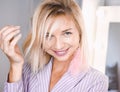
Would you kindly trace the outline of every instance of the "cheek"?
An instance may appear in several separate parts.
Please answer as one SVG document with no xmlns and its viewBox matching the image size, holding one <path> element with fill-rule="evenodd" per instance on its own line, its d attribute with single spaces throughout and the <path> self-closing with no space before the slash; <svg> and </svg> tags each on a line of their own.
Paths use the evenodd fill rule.
<svg viewBox="0 0 120 92">
<path fill-rule="evenodd" d="M 46 48 L 44 48 L 46 53 L 50 54 L 51 56 L 51 47 L 47 46 L 44 47 Z"/>
<path fill-rule="evenodd" d="M 47 53 L 47 49 L 48 51 L 50 49 L 50 45 L 46 43 L 45 42 L 44 48 Z"/>
<path fill-rule="evenodd" d="M 72 38 L 67 38 L 63 39 L 64 43 L 72 44 L 70 43 L 73 41 Z"/>
<path fill-rule="evenodd" d="M 44 45 L 45 49 L 47 49 L 51 48 L 54 42 L 54 39 L 50 40 L 46 40 L 45 43 L 45 47 Z"/>
<path fill-rule="evenodd" d="M 75 40 L 79 42 L 80 40 L 80 36 L 78 32 L 74 35 L 74 40 Z"/>
<path fill-rule="evenodd" d="M 48 47 L 46 46 L 44 48 L 46 52 L 48 49 Z"/>
<path fill-rule="evenodd" d="M 79 45 L 79 36 L 74 36 L 76 35 L 72 36 L 71 38 L 66 39 L 66 42 L 72 45 Z"/>
<path fill-rule="evenodd" d="M 78 39 L 74 39 L 72 43 L 75 48 L 78 47 L 79 47 L 80 44 Z"/>
</svg>

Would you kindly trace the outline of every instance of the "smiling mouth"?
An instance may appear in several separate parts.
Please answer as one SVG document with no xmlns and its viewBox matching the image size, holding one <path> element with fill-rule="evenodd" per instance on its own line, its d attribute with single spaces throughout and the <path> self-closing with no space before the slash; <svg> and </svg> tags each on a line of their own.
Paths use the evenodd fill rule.
<svg viewBox="0 0 120 92">
<path fill-rule="evenodd" d="M 69 50 L 69 48 L 65 50 L 55 51 L 53 52 L 58 56 L 62 56 L 66 55 L 68 50 Z"/>
</svg>

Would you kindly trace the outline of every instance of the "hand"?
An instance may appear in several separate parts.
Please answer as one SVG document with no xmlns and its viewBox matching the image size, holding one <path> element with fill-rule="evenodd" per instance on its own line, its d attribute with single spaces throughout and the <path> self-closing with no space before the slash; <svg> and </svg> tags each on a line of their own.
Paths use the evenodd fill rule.
<svg viewBox="0 0 120 92">
<path fill-rule="evenodd" d="M 2 49 L 2 50 L 6 55 L 8 58 L 10 62 L 10 69 L 9 73 L 8 82 L 15 82 L 21 79 L 22 75 L 22 69 L 24 61 L 24 59 L 20 50 L 17 44 L 17 43 L 20 39 L 21 38 L 20 27 L 18 26 L 7 26 L 3 28 L 0 30 L 0 49 Z"/>
<path fill-rule="evenodd" d="M 5 53 L 9 60 L 11 65 L 22 65 L 24 63 L 24 59 L 22 54 L 17 44 L 18 40 L 21 38 L 20 27 L 19 26 L 7 26 L 3 28 L 0 30 L 0 47 L 4 53 Z"/>
</svg>

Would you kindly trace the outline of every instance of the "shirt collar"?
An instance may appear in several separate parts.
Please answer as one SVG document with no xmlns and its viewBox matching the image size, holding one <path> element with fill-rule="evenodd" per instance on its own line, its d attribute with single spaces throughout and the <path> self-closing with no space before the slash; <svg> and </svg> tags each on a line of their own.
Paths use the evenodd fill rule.
<svg viewBox="0 0 120 92">
<path fill-rule="evenodd" d="M 69 72 L 73 75 L 77 75 L 81 72 L 83 72 L 87 70 L 88 68 L 88 64 L 85 59 L 85 57 L 83 57 L 82 53 L 79 47 L 78 49 L 75 53 L 74 58 L 72 60 L 68 69 L 68 73 Z"/>
</svg>

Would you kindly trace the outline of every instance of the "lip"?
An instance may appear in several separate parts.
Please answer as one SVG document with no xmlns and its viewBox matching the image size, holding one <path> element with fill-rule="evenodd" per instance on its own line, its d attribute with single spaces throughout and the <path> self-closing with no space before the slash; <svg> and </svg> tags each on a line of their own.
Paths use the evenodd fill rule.
<svg viewBox="0 0 120 92">
<path fill-rule="evenodd" d="M 65 50 L 58 50 L 60 51 L 53 50 L 56 55 L 58 56 L 62 56 L 66 55 L 69 49 L 69 48 Z"/>
</svg>

